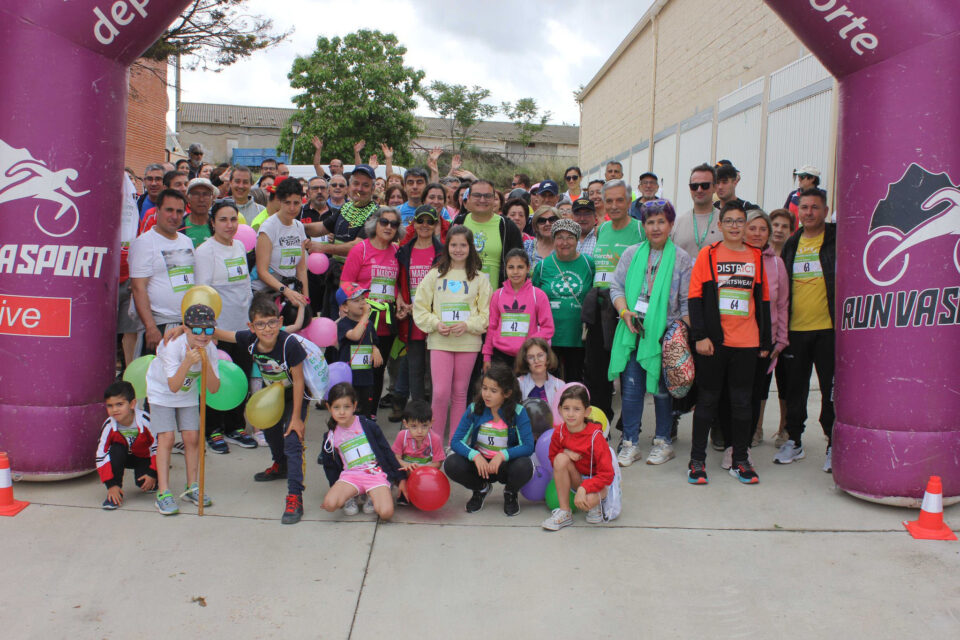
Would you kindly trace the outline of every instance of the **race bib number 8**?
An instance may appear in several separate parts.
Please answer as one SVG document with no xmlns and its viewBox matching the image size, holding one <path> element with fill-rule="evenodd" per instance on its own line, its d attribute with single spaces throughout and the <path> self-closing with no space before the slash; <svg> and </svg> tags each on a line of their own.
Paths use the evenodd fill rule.
<svg viewBox="0 0 960 640">
<path fill-rule="evenodd" d="M 464 302 L 460 303 L 441 303 L 441 321 L 447 324 L 454 324 L 460 322 L 466 322 L 470 316 L 470 308 L 468 303 Z"/>
<path fill-rule="evenodd" d="M 743 316 L 747 316 L 750 311 L 750 291 L 737 289 L 721 288 L 719 291 L 719 310 L 722 315 Z"/>
<path fill-rule="evenodd" d="M 376 300 L 384 300 L 390 302 L 395 301 L 395 282 L 387 278 L 374 277 L 371 281 L 370 290 L 370 297 Z"/>
<path fill-rule="evenodd" d="M 812 254 L 802 255 L 798 254 L 795 259 L 793 266 L 793 275 L 794 279 L 811 279 L 823 277 L 822 267 L 817 254 Z"/>
</svg>

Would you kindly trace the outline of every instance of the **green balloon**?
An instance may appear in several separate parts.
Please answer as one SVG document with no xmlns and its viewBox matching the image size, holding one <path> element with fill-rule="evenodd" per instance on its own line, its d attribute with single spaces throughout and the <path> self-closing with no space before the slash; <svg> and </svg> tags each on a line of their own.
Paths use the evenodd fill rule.
<svg viewBox="0 0 960 640">
<path fill-rule="evenodd" d="M 146 376 L 147 370 L 151 362 L 155 359 L 156 355 L 146 355 L 132 361 L 125 369 L 122 379 L 127 382 L 133 385 L 137 398 L 142 400 L 146 398 Z"/>
<path fill-rule="evenodd" d="M 207 405 L 214 409 L 223 411 L 232 409 L 240 405 L 246 397 L 248 390 L 248 381 L 242 369 L 234 363 L 224 360 L 218 360 L 217 364 L 220 381 L 220 388 L 215 394 L 207 391 L 206 398 Z"/>
<path fill-rule="evenodd" d="M 559 503 L 555 480 L 556 479 L 551 479 L 546 488 L 545 493 L 545 502 L 549 510 L 553 510 L 559 508 Z M 574 503 L 576 493 L 572 490 L 570 492 L 570 503 L 571 513 L 576 513 L 577 509 Z"/>
</svg>

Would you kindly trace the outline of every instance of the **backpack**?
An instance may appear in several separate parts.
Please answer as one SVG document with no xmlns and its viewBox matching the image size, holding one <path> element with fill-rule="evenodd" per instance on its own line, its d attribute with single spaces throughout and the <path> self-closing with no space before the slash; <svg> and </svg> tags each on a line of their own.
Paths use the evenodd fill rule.
<svg viewBox="0 0 960 640">
<path fill-rule="evenodd" d="M 671 396 L 678 399 L 685 397 L 689 392 L 694 382 L 695 370 L 694 359 L 689 344 L 689 330 L 686 324 L 681 320 L 677 320 L 667 328 L 661 341 L 662 347 L 662 369 L 668 391 Z"/>
<path fill-rule="evenodd" d="M 303 374 L 306 387 L 306 396 L 312 400 L 321 401 L 325 399 L 329 383 L 329 369 L 321 348 L 311 341 L 299 335 L 294 334 L 290 335 L 300 342 L 307 354 L 307 358 L 303 363 Z"/>
</svg>

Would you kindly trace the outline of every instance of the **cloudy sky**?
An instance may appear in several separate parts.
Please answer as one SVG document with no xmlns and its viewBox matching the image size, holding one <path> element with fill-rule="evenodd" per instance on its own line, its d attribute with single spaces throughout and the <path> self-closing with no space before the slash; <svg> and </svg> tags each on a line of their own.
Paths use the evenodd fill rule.
<svg viewBox="0 0 960 640">
<path fill-rule="evenodd" d="M 407 48 L 406 65 L 426 71 L 425 83 L 437 80 L 470 86 L 479 85 L 492 91 L 489 102 L 495 105 L 532 95 L 542 110 L 552 111 L 551 124 L 579 124 L 579 111 L 572 94 L 581 84 L 586 85 L 651 4 L 653 0 L 603 0 L 596 2 L 581 0 L 528 0 L 524 2 L 489 0 L 471 6 L 455 0 L 372 0 L 364 4 L 318 0 L 249 0 L 249 13 L 272 17 L 277 30 L 295 29 L 293 35 L 280 46 L 257 54 L 219 72 L 185 71 L 182 78 L 182 101 L 264 106 L 290 107 L 293 93 L 286 78 L 295 57 L 312 53 L 318 36 L 342 35 L 364 28 L 394 33 Z M 417 113 L 431 115 L 425 104 Z M 172 126 L 172 112 L 167 116 Z"/>
</svg>

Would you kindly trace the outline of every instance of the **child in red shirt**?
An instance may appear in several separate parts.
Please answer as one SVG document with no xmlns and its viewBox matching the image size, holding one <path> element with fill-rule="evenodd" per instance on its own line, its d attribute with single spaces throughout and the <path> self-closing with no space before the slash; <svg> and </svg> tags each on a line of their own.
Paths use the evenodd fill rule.
<svg viewBox="0 0 960 640">
<path fill-rule="evenodd" d="M 576 489 L 574 504 L 582 510 L 587 511 L 586 521 L 592 525 L 603 521 L 601 503 L 615 477 L 611 453 L 600 424 L 586 421 L 591 406 L 586 387 L 576 385 L 565 390 L 561 395 L 558 404 L 563 421 L 554 431 L 549 448 L 549 457 L 552 464 L 559 506 L 542 524 L 543 528 L 554 531 L 573 523 L 570 501 L 570 490 Z"/>
</svg>

